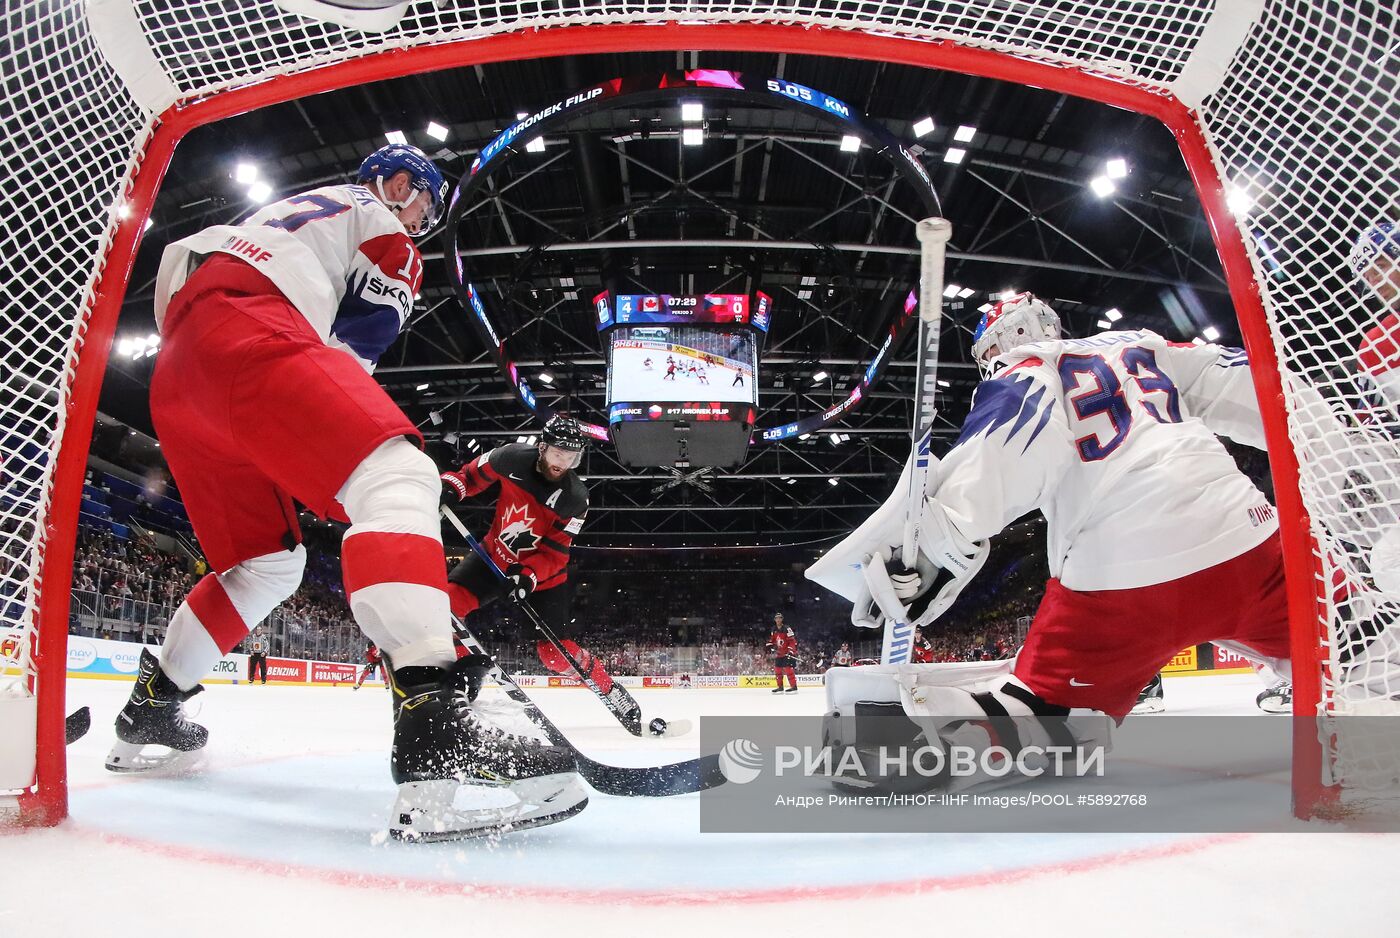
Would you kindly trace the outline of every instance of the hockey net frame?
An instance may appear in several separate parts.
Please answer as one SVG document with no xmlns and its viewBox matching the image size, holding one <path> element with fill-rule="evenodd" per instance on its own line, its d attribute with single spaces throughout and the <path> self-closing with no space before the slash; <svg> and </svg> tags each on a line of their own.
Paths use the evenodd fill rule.
<svg viewBox="0 0 1400 938">
<path fill-rule="evenodd" d="M 770 51 L 876 60 L 1013 81 L 1095 100 L 1156 118 L 1173 131 L 1199 194 L 1235 303 L 1264 413 L 1287 564 L 1297 714 L 1322 721 L 1295 720 L 1294 813 L 1320 814 L 1354 778 L 1341 769 L 1331 719 L 1348 710 L 1339 691 L 1339 658 L 1362 599 L 1376 607 L 1358 547 L 1338 534 L 1336 453 L 1321 452 L 1315 418 L 1295 398 L 1299 385 L 1326 386 L 1329 402 L 1352 403 L 1336 374 L 1352 368 L 1357 336 L 1382 310 L 1354 288 L 1343 260 L 1355 234 L 1400 204 L 1394 171 L 1396 82 L 1386 64 L 1400 40 L 1382 5 L 1275 0 L 1167 0 L 1153 5 L 1114 0 L 509 0 L 410 2 L 405 17 L 383 32 L 361 32 L 291 14 L 268 0 L 191 0 L 178 8 L 154 0 L 22 0 L 5 10 L 4 162 L 12 174 L 1 196 L 0 253 L 7 309 L 0 421 L 6 441 L 0 507 L 0 625 L 6 628 L 0 666 L 0 766 L 25 774 L 22 753 L 33 747 L 33 781 L 13 801 L 20 824 L 54 824 L 67 813 L 63 727 L 69 592 L 83 478 L 100 385 L 141 233 L 177 143 L 193 128 L 259 107 L 378 79 L 507 60 L 630 50 Z M 1227 184 L 1247 191 L 1257 204 L 1240 219 L 1227 206 Z"/>
</svg>

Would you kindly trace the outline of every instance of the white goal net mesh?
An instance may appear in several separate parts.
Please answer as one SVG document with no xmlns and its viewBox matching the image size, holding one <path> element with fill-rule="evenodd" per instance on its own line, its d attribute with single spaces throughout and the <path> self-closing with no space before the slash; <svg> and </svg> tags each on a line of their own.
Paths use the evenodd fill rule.
<svg viewBox="0 0 1400 938">
<path fill-rule="evenodd" d="M 269 0 L 16 0 L 6 5 L 1 46 L 6 184 L 0 194 L 0 259 L 5 305 L 0 431 L 5 439 L 0 479 L 0 622 L 9 632 L 0 657 L 14 692 L 24 693 L 45 548 L 73 533 L 52 528 L 54 468 L 69 423 L 76 363 L 98 350 L 83 347 L 89 329 L 110 336 L 90 321 L 95 292 L 160 110 L 335 64 L 423 46 L 459 44 L 455 64 L 471 62 L 473 41 L 573 26 L 768 24 L 963 46 L 1071 70 L 1109 84 L 1150 90 L 1193 106 L 1213 149 L 1219 176 L 1231 187 L 1288 393 L 1289 426 L 1314 545 L 1319 647 L 1328 713 L 1374 712 L 1400 692 L 1400 675 L 1391 664 L 1393 606 L 1373 585 L 1368 565 L 1372 543 L 1395 522 L 1400 500 L 1400 459 L 1389 456 L 1394 415 L 1374 403 L 1374 388 L 1357 376 L 1360 337 L 1389 312 L 1378 296 L 1361 290 L 1345 262 L 1349 245 L 1371 223 L 1400 215 L 1396 168 L 1399 17 L 1392 3 L 1267 0 L 968 0 L 417 0 L 397 26 L 379 33 L 360 32 L 290 14 Z M 1388 771 L 1381 760 L 1364 755 L 1335 765 L 1345 782 L 1363 783 Z M 124 289 L 120 272 L 104 281 L 106 290 Z"/>
</svg>

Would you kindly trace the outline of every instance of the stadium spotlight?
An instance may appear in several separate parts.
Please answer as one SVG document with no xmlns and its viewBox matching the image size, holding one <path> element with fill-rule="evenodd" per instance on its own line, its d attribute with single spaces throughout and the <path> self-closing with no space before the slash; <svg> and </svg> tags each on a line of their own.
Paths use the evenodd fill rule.
<svg viewBox="0 0 1400 938">
<path fill-rule="evenodd" d="M 449 134 L 448 128 L 434 121 L 430 121 L 427 126 L 425 132 L 431 137 L 440 142 L 445 142 Z"/>
<path fill-rule="evenodd" d="M 834 486 L 838 485 L 838 480 L 833 477 L 829 477 L 827 481 L 829 485 Z"/>
<path fill-rule="evenodd" d="M 241 185 L 251 185 L 258 177 L 259 173 L 259 169 L 255 164 L 244 162 L 240 162 L 236 165 L 233 176 L 236 182 Z"/>
<path fill-rule="evenodd" d="M 548 385 L 552 385 L 555 379 L 551 372 L 543 371 L 538 374 L 538 380 L 543 384 Z"/>
<path fill-rule="evenodd" d="M 1118 308 L 1111 308 L 1104 313 L 1104 318 L 1112 322 L 1116 322 L 1122 319 L 1123 315 Z"/>
<path fill-rule="evenodd" d="M 526 143 L 525 148 L 526 152 L 535 153 L 544 152 L 546 147 L 543 137 L 535 137 Z"/>
<path fill-rule="evenodd" d="M 1254 200 L 1242 189 L 1231 186 L 1227 192 L 1226 201 L 1227 207 L 1231 213 L 1238 216 L 1247 214 L 1254 206 Z"/>
<path fill-rule="evenodd" d="M 426 390 L 430 387 L 430 383 L 424 382 L 416 386 L 415 390 L 420 392 Z"/>
<path fill-rule="evenodd" d="M 390 144 L 405 145 L 409 142 L 405 133 L 400 130 L 393 130 L 385 133 L 385 138 Z"/>
<path fill-rule="evenodd" d="M 1105 165 L 1105 171 L 1106 175 L 1109 179 L 1114 180 L 1125 178 L 1128 174 L 1128 166 L 1126 160 L 1121 158 L 1114 158 L 1107 161 Z"/>
<path fill-rule="evenodd" d="M 840 150 L 844 152 L 857 152 L 861 147 L 861 139 L 857 136 L 848 134 L 842 136 L 840 143 Z"/>
<path fill-rule="evenodd" d="M 1111 329 L 1112 325 L 1108 320 L 1101 319 L 1096 322 L 1096 326 L 1102 329 Z"/>
<path fill-rule="evenodd" d="M 690 123 L 694 123 L 703 120 L 703 103 L 696 101 L 687 101 L 681 103 L 681 118 L 683 122 Z"/>
<path fill-rule="evenodd" d="M 430 411 L 429 418 L 432 425 L 437 426 L 441 425 L 443 422 L 443 416 L 441 411 L 435 411 Z"/>
<path fill-rule="evenodd" d="M 956 297 L 960 299 L 965 299 L 970 296 L 975 292 L 972 288 L 961 288 Z"/>
<path fill-rule="evenodd" d="M 943 296 L 946 298 L 956 298 L 960 293 L 961 289 L 956 283 L 949 283 L 943 292 Z"/>
<path fill-rule="evenodd" d="M 817 370 L 812 377 L 813 383 L 819 383 L 825 380 L 829 377 L 829 373 L 824 370 Z"/>
<path fill-rule="evenodd" d="M 700 127 L 687 127 L 682 130 L 681 136 L 683 145 L 688 146 L 697 146 L 703 144 L 704 140 L 704 130 Z"/>
<path fill-rule="evenodd" d="M 944 163 L 956 164 L 960 164 L 966 156 L 967 151 L 962 148 L 950 148 L 945 152 L 944 159 Z"/>
<path fill-rule="evenodd" d="M 247 197 L 252 201 L 259 203 L 266 202 L 272 193 L 271 187 L 264 182 L 259 181 L 252 184 L 247 191 Z"/>
<path fill-rule="evenodd" d="M 950 388 L 952 384 L 948 381 L 943 379 L 937 379 L 936 382 L 937 386 L 945 388 Z"/>
<path fill-rule="evenodd" d="M 1102 199 L 1112 195 L 1116 190 L 1116 185 L 1109 177 L 1105 176 L 1096 177 L 1090 181 L 1090 187 L 1096 196 Z"/>
<path fill-rule="evenodd" d="M 921 138 L 932 132 L 935 128 L 935 121 L 930 117 L 924 117 L 914 123 L 911 129 L 916 138 Z"/>
<path fill-rule="evenodd" d="M 975 126 L 967 125 L 960 125 L 954 133 L 954 138 L 955 142 L 968 143 L 974 139 L 977 129 Z"/>
<path fill-rule="evenodd" d="M 1014 288 L 1007 288 L 998 295 L 998 299 L 1001 301 L 1008 301 L 1014 298 L 1019 292 L 1019 291 Z"/>
<path fill-rule="evenodd" d="M 1220 330 L 1212 325 L 1204 327 L 1201 334 L 1204 339 L 1209 342 L 1217 341 L 1221 336 Z"/>
</svg>

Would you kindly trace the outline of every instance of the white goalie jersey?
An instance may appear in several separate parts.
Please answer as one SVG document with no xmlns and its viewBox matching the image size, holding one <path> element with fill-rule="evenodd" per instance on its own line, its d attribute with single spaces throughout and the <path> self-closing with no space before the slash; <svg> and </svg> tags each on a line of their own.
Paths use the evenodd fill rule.
<svg viewBox="0 0 1400 938">
<path fill-rule="evenodd" d="M 930 493 L 961 535 L 974 541 L 990 537 L 1024 514 L 1039 508 L 1047 518 L 1050 572 L 1068 588 L 1083 591 L 1133 588 L 1169 581 L 1231 559 L 1262 543 L 1278 529 L 1275 510 L 1237 466 L 1216 436 L 1263 449 L 1263 429 L 1245 352 L 1220 346 L 1171 343 L 1149 331 L 1135 331 L 1025 345 L 995 361 L 996 376 L 979 385 L 957 443 L 939 465 Z"/>
<path fill-rule="evenodd" d="M 344 350 L 369 371 L 396 338 L 411 311 L 422 280 L 422 257 L 396 216 L 361 185 L 342 185 L 317 188 L 265 206 L 240 224 L 212 226 L 168 246 L 163 254 L 156 284 L 155 316 L 159 328 L 170 301 L 205 255 L 221 252 L 241 259 L 271 280 L 308 322 L 326 344 Z"/>
</svg>

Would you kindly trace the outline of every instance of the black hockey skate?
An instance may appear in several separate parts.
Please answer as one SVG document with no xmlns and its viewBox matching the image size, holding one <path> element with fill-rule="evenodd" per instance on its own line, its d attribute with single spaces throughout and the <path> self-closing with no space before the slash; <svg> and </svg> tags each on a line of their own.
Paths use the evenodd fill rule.
<svg viewBox="0 0 1400 938">
<path fill-rule="evenodd" d="M 128 702 L 115 721 L 117 741 L 107 756 L 106 769 L 116 772 L 145 772 L 157 769 L 186 768 L 194 761 L 193 755 L 206 745 L 208 732 L 205 727 L 185 719 L 183 708 L 184 702 L 204 690 L 201 684 L 183 692 L 164 674 L 156 657 L 146 648 L 140 655 L 138 677 Z M 148 746 L 162 747 L 166 750 L 147 751 Z"/>
<path fill-rule="evenodd" d="M 1143 689 L 1140 693 L 1137 701 L 1131 710 L 1130 714 L 1143 714 L 1160 713 L 1165 711 L 1165 701 L 1162 674 L 1158 673 L 1153 678 Z"/>
<path fill-rule="evenodd" d="M 1256 698 L 1256 703 L 1260 710 L 1273 714 L 1284 714 L 1292 712 L 1292 686 L 1288 680 L 1279 680 L 1260 693 Z"/>
<path fill-rule="evenodd" d="M 397 839 L 415 841 L 440 841 L 503 833 L 556 823 L 584 810 L 589 800 L 568 750 L 504 731 L 474 710 L 467 696 L 466 667 L 460 662 L 450 671 L 410 668 L 394 675 L 396 712 L 391 774 L 400 790 L 391 815 L 390 834 Z M 505 791 L 515 798 L 513 803 L 469 808 L 454 807 L 454 800 L 463 785 Z"/>
</svg>

